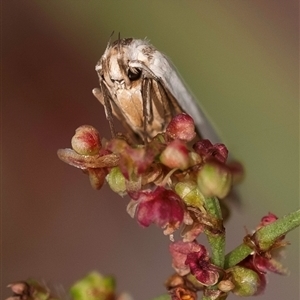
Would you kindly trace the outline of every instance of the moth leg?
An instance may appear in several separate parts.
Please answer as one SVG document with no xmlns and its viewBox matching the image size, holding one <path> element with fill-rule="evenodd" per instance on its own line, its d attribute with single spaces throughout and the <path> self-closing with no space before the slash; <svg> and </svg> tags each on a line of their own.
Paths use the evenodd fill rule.
<svg viewBox="0 0 300 300">
<path fill-rule="evenodd" d="M 147 123 L 151 121 L 150 118 L 153 117 L 151 113 L 151 100 L 150 96 L 151 92 L 151 79 L 147 78 L 144 78 L 142 82 L 142 89 L 141 89 L 143 105 L 143 118 L 144 135 L 145 143 L 147 140 Z"/>
<path fill-rule="evenodd" d="M 173 95 L 168 89 L 162 80 L 159 80 L 159 88 L 163 90 L 166 94 L 170 102 L 169 103 L 171 107 L 172 116 L 174 117 L 174 116 L 183 112 L 185 112 L 179 104 L 175 97 Z M 203 137 L 198 128 L 196 127 L 197 138 L 199 139 L 203 139 Z"/>
<path fill-rule="evenodd" d="M 93 94 L 102 105 L 104 106 L 104 101 L 103 94 L 102 94 L 100 89 L 98 88 L 94 88 L 92 91 Z"/>
<path fill-rule="evenodd" d="M 103 77 L 102 77 L 100 73 L 98 73 L 99 81 L 105 80 L 106 84 L 107 84 L 111 87 L 115 86 L 114 85 L 109 75 L 109 68 L 108 61 L 107 59 L 103 59 L 102 65 L 103 71 L 102 69 Z M 104 76 L 104 80 L 103 78 Z"/>
<path fill-rule="evenodd" d="M 154 80 L 158 85 L 159 91 L 167 97 L 163 97 L 167 104 L 170 100 L 172 110 L 177 114 L 178 114 L 184 111 L 183 110 L 176 99 L 173 95 L 169 90 L 161 78 L 157 77 L 150 68 L 149 68 L 142 62 L 137 60 L 133 60 L 128 63 L 129 67 L 135 68 L 139 68 L 143 70 L 143 76 L 146 78 L 150 78 Z M 169 101 L 166 100 L 169 99 Z"/>
<path fill-rule="evenodd" d="M 155 88 L 151 89 L 156 93 L 156 98 L 157 96 L 160 100 L 162 107 L 164 116 L 165 116 L 166 123 L 168 123 L 170 122 L 173 115 L 173 109 L 172 102 L 169 97 L 168 94 L 167 90 L 161 85 L 160 81 L 153 82 Z"/>
<path fill-rule="evenodd" d="M 106 118 L 108 121 L 110 127 L 111 133 L 113 138 L 115 138 L 116 134 L 114 127 L 113 120 L 112 109 L 110 101 L 110 97 L 109 92 L 107 89 L 107 88 L 102 80 L 100 80 L 101 96 L 101 98 L 98 93 L 97 96 L 94 94 L 99 101 L 103 104 L 105 111 Z"/>
<path fill-rule="evenodd" d="M 158 79 L 158 84 L 159 90 L 164 92 L 166 96 L 166 97 L 169 101 L 168 100 L 168 104 L 172 104 L 170 105 L 170 109 L 171 111 L 173 116 L 174 116 L 182 112 L 183 112 L 183 110 L 179 104 L 177 100 L 169 90 L 161 79 L 159 81 Z"/>
<path fill-rule="evenodd" d="M 132 141 L 137 142 L 141 142 L 141 138 L 137 136 L 137 134 L 133 132 L 131 128 L 127 123 L 122 114 L 114 103 L 115 102 L 110 102 L 111 106 L 112 114 L 119 119 L 119 120 L 122 124 L 127 134 Z M 93 94 L 97 99 L 104 107 L 105 111 L 106 119 L 108 119 L 107 114 L 104 98 L 103 94 L 99 88 L 94 88 L 92 91 Z M 111 131 L 111 126 L 110 129 Z M 112 135 L 114 138 L 113 134 Z"/>
</svg>

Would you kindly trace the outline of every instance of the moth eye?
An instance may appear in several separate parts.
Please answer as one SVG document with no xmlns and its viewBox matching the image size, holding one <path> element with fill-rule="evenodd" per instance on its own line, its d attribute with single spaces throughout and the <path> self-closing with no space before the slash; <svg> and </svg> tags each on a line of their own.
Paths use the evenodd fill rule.
<svg viewBox="0 0 300 300">
<path fill-rule="evenodd" d="M 136 68 L 131 68 L 133 69 L 128 69 L 128 74 L 127 74 L 129 79 L 132 81 L 138 80 L 141 76 L 142 72 L 141 70 Z"/>
</svg>

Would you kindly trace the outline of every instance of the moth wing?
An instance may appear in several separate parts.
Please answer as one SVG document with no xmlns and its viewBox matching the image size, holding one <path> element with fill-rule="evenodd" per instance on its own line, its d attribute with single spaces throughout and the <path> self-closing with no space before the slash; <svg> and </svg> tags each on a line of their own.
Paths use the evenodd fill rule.
<svg viewBox="0 0 300 300">
<path fill-rule="evenodd" d="M 116 117 L 117 117 L 120 122 L 121 122 L 123 127 L 125 128 L 126 132 L 133 141 L 139 141 L 139 137 L 137 135 L 128 124 L 123 114 L 115 104 L 114 101 L 110 101 L 110 105 L 112 114 Z M 94 88 L 92 91 L 93 94 L 97 99 L 104 107 L 107 119 L 109 118 L 107 110 L 107 105 L 106 107 L 104 98 L 105 97 L 104 93 L 101 89 L 97 88 Z M 105 96 L 108 97 L 108 95 Z"/>
<path fill-rule="evenodd" d="M 178 106 L 185 112 L 190 115 L 191 115 L 194 120 L 197 129 L 200 133 L 202 137 L 208 139 L 214 143 L 220 142 L 219 136 L 215 128 L 212 123 L 208 118 L 203 109 L 199 105 L 196 100 L 191 94 L 183 82 L 183 80 L 167 57 L 157 51 L 156 54 L 158 56 L 157 59 L 161 63 L 154 63 L 149 66 L 149 69 L 158 77 L 159 77 L 165 90 L 170 94 L 169 97 L 172 101 L 172 105 L 176 111 Z"/>
</svg>

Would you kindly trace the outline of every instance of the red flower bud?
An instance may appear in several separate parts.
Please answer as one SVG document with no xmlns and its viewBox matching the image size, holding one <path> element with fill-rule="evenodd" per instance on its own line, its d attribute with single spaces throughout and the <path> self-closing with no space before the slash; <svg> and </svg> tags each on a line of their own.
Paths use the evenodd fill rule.
<svg viewBox="0 0 300 300">
<path fill-rule="evenodd" d="M 213 265 L 210 262 L 210 261 L 206 248 L 202 245 L 200 245 L 201 249 L 197 252 L 189 253 L 185 262 L 185 264 L 189 265 L 191 272 L 196 278 L 200 283 L 206 286 L 211 286 L 217 283 L 219 278 L 219 274 L 217 268 Z"/>
<path fill-rule="evenodd" d="M 209 140 L 205 139 L 197 142 L 193 147 L 196 153 L 198 153 L 203 159 L 203 160 L 207 161 L 211 159 L 214 159 L 221 163 L 225 163 L 227 159 L 228 155 L 228 151 L 225 145 L 217 143 L 218 144 L 213 145 Z"/>
<path fill-rule="evenodd" d="M 177 139 L 188 142 L 192 140 L 196 135 L 195 128 L 194 119 L 193 121 L 192 117 L 185 113 L 181 113 L 173 118 L 169 124 L 166 129 L 166 132 L 167 136 L 174 140 Z"/>
<path fill-rule="evenodd" d="M 162 228 L 167 228 L 166 234 L 170 234 L 179 227 L 183 220 L 184 213 L 182 201 L 180 197 L 175 193 L 162 187 L 158 187 L 153 191 L 141 191 L 131 195 L 133 199 L 139 202 L 139 203 L 136 209 L 136 213 L 137 219 L 140 225 L 144 227 L 148 227 L 151 223 L 155 223 Z"/>
<path fill-rule="evenodd" d="M 76 129 L 75 134 L 72 138 L 71 143 L 72 147 L 78 154 L 87 155 L 94 155 L 98 153 L 101 147 L 101 144 L 99 134 L 97 130 L 92 126 L 88 125 L 83 125 Z"/>
<path fill-rule="evenodd" d="M 187 254 L 197 252 L 201 250 L 201 245 L 200 245 L 194 241 L 195 242 L 190 242 L 176 241 L 178 242 L 171 243 L 169 247 L 169 250 L 171 254 L 172 258 L 172 265 L 175 270 L 178 274 L 182 276 L 186 275 L 190 273 L 190 269 L 188 265 L 185 263 L 187 258 Z"/>
</svg>

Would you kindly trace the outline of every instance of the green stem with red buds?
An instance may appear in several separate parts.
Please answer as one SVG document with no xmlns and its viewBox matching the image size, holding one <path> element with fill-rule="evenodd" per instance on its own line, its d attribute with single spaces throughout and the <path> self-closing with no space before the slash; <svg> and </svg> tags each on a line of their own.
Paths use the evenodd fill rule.
<svg viewBox="0 0 300 300">
<path fill-rule="evenodd" d="M 267 251 L 284 235 L 290 231 L 300 226 L 300 209 L 283 217 L 268 225 L 262 227 L 251 236 L 249 236 L 249 240 L 256 243 L 254 244 L 262 251 Z M 245 242 L 226 255 L 224 257 L 225 237 L 225 232 L 220 231 L 215 234 L 208 230 L 207 229 L 206 233 L 211 249 L 211 259 L 212 263 L 222 268 L 227 269 L 236 265 L 244 259 L 254 251 L 250 244 Z M 218 198 L 206 198 L 206 208 L 209 214 L 219 220 L 222 220 Z M 202 295 L 202 300 L 210 300 L 215 298 L 209 296 L 209 290 L 207 295 Z M 219 299 L 226 299 L 227 295 L 222 294 L 222 298 L 216 298 Z M 214 287 L 208 288 L 213 289 Z"/>
<path fill-rule="evenodd" d="M 258 230 L 255 234 L 255 238 L 259 247 L 262 251 L 265 251 L 269 249 L 274 243 L 279 238 L 299 226 L 300 226 L 300 210 L 291 213 L 287 215 L 286 215 L 272 223 L 267 226 L 265 226 Z"/>
<path fill-rule="evenodd" d="M 251 238 L 256 240 L 255 241 L 260 250 L 265 251 L 271 248 L 274 243 L 282 236 L 286 234 L 290 231 L 300 226 L 300 209 L 279 219 L 272 223 L 257 230 Z M 229 253 L 225 257 L 225 269 L 229 268 L 234 266 L 240 262 L 253 252 L 253 249 L 249 246 L 247 244 L 243 243 Z"/>
</svg>

